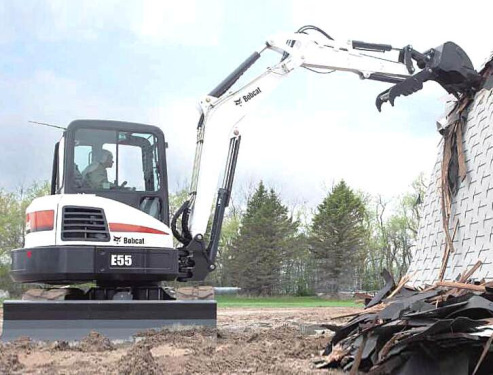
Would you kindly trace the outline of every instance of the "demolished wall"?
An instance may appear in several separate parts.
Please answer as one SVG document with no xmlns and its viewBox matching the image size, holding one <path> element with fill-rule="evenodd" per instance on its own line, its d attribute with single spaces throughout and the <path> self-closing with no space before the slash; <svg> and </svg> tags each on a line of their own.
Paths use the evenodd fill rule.
<svg viewBox="0 0 493 375">
<path fill-rule="evenodd" d="M 462 125 L 461 138 L 463 157 L 465 164 L 465 177 L 462 181 L 455 175 L 457 186 L 450 197 L 450 216 L 448 220 L 444 220 L 442 200 L 444 139 L 440 142 L 437 160 L 423 204 L 421 221 L 417 241 L 408 275 L 412 275 L 413 285 L 431 284 L 439 279 L 441 267 L 445 267 L 443 280 L 453 280 L 480 260 L 482 264 L 473 276 L 477 279 L 493 280 L 493 108 L 493 94 L 489 76 L 484 87 L 475 96 L 463 113 L 465 120 Z M 447 225 L 452 244 L 448 260 L 444 261 L 447 244 L 443 223 L 448 221 Z M 483 75 L 490 75 L 490 67 L 482 70 Z"/>
</svg>

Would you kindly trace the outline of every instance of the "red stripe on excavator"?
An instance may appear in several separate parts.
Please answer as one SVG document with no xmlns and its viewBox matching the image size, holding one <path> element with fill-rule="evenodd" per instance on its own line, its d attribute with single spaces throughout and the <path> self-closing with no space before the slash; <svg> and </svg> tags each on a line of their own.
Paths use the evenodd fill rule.
<svg viewBox="0 0 493 375">
<path fill-rule="evenodd" d="M 115 232 L 128 232 L 149 233 L 154 234 L 169 235 L 169 233 L 152 228 L 147 227 L 143 226 L 129 224 L 117 223 L 109 223 L 109 227 L 110 231 Z"/>
</svg>

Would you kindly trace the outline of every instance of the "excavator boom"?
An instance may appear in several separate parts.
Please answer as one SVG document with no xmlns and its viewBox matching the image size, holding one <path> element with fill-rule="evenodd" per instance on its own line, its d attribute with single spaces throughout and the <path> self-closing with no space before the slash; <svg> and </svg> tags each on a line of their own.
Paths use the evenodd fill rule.
<svg viewBox="0 0 493 375">
<path fill-rule="evenodd" d="M 200 101 L 201 115 L 197 130 L 197 146 L 188 200 L 184 204 L 174 219 L 172 227 L 185 247 L 198 236 L 202 238 L 206 230 L 221 168 L 227 157 L 226 146 L 228 137 L 237 137 L 239 133 L 239 122 L 264 98 L 297 69 L 304 68 L 317 73 L 348 72 L 355 74 L 361 78 L 394 84 L 377 96 L 376 105 L 380 112 L 383 103 L 388 102 L 393 105 L 397 97 L 409 95 L 421 89 L 425 81 L 434 80 L 457 98 L 476 89 L 480 82 L 480 76 L 474 69 L 470 60 L 463 50 L 452 41 L 420 54 L 410 46 L 395 48 L 386 44 L 379 44 L 357 41 L 337 42 L 321 29 L 313 26 L 304 26 L 295 33 L 277 35 L 268 39 L 261 51 L 253 53 L 204 98 Z M 238 88 L 232 88 L 243 74 L 259 62 L 261 55 L 268 52 L 278 53 L 281 58 L 277 64 L 266 67 L 264 71 Z M 181 232 L 177 230 L 176 223 L 180 217 L 182 226 Z M 214 257 L 209 257 L 209 267 L 214 268 Z M 221 231 L 216 231 L 214 235 L 219 236 Z"/>
</svg>

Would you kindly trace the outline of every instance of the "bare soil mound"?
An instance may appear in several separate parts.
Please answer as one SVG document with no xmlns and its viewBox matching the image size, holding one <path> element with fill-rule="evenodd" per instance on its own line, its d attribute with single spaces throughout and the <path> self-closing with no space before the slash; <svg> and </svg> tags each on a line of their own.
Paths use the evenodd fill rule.
<svg viewBox="0 0 493 375">
<path fill-rule="evenodd" d="M 101 352 L 113 350 L 115 349 L 114 345 L 112 344 L 110 340 L 98 332 L 92 331 L 89 335 L 82 339 L 77 347 L 80 351 L 85 352 Z"/>
<path fill-rule="evenodd" d="M 17 351 L 28 351 L 28 352 L 36 348 L 38 345 L 34 342 L 28 337 L 26 336 L 22 336 L 6 345 L 7 348 L 10 349 Z"/>
<path fill-rule="evenodd" d="M 21 363 L 20 363 L 18 355 L 14 353 L 10 352 L 5 352 L 1 350 L 0 351 L 0 373 L 3 374 L 9 374 L 22 370 L 25 366 Z"/>
<path fill-rule="evenodd" d="M 205 341 L 212 341 L 217 338 L 218 332 L 216 328 L 200 327 L 187 327 L 180 329 L 173 329 L 151 330 L 140 332 L 137 336 L 139 341 L 142 340 L 142 342 L 149 346 L 154 347 L 164 344 L 186 348 L 195 348 Z"/>
<path fill-rule="evenodd" d="M 197 349 L 194 354 L 198 354 L 191 357 L 186 365 L 186 373 L 232 373 L 240 369 L 248 373 L 283 374 L 302 374 L 310 371 L 310 366 L 296 364 L 297 360 L 309 360 L 317 353 L 323 349 L 327 342 L 327 336 L 302 336 L 299 327 L 287 326 L 250 332 L 232 332 L 222 331 L 218 340 L 218 345 L 216 349 L 206 351 Z"/>
<path fill-rule="evenodd" d="M 66 341 L 54 341 L 49 345 L 48 349 L 52 351 L 66 351 L 71 349 L 69 343 Z"/>
<path fill-rule="evenodd" d="M 117 366 L 118 374 L 127 375 L 139 375 L 144 374 L 155 375 L 159 375 L 163 374 L 155 360 L 150 350 L 149 346 L 143 343 L 138 343 L 131 348 L 126 355 L 123 356 L 119 361 Z"/>
</svg>

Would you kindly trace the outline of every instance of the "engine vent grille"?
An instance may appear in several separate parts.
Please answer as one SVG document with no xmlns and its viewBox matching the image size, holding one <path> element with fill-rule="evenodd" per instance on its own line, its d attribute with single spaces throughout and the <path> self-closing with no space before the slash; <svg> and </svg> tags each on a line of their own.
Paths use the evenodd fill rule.
<svg viewBox="0 0 493 375">
<path fill-rule="evenodd" d="M 106 220 L 103 209 L 98 208 L 94 208 L 70 206 L 64 206 L 63 211 L 61 238 L 65 241 L 97 241 L 106 242 L 110 240 L 110 237 Z"/>
</svg>

